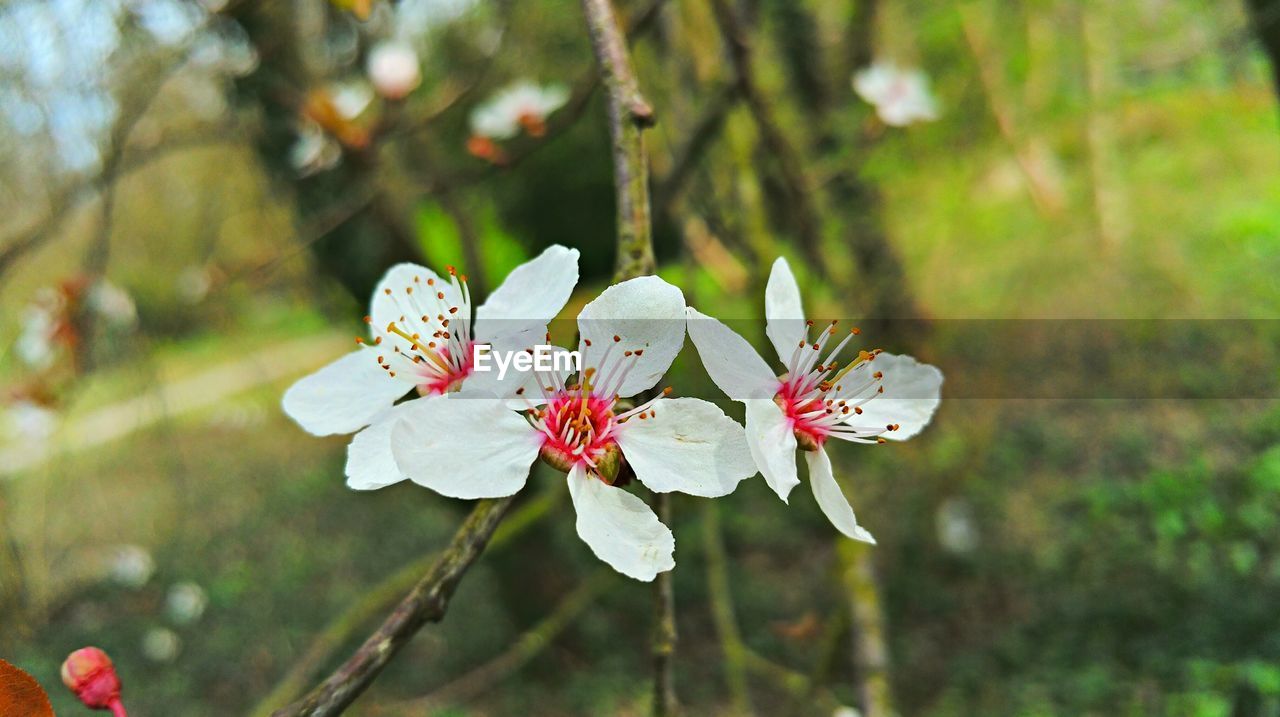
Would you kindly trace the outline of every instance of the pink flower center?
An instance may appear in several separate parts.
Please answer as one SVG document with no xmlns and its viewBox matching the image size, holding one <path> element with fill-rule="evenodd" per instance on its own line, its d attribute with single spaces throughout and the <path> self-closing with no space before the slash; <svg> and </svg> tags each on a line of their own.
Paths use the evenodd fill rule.
<svg viewBox="0 0 1280 717">
<path fill-rule="evenodd" d="M 578 464 L 585 465 L 591 473 L 612 484 L 623 461 L 616 439 L 617 432 L 631 419 L 646 420 L 656 415 L 653 405 L 661 396 L 635 407 L 619 411 L 619 389 L 644 350 L 614 352 L 622 338 L 615 335 L 594 363 L 601 368 L 584 368 L 577 383 L 564 381 L 558 373 L 540 374 L 536 378 L 543 397 L 537 401 L 529 401 L 528 419 L 543 436 L 541 456 L 547 463 L 566 472 Z M 590 360 L 591 340 L 584 340 L 580 352 L 585 361 Z M 661 395 L 668 395 L 671 389 L 667 387 Z M 523 387 L 516 395 L 524 396 Z"/>
<path fill-rule="evenodd" d="M 614 436 L 617 425 L 614 409 L 617 398 L 601 398 L 576 386 L 555 392 L 547 405 L 537 412 L 536 419 L 544 424 L 543 456 L 553 465 L 572 465 L 581 462 L 594 468 L 616 443 Z"/>
<path fill-rule="evenodd" d="M 883 392 L 882 373 L 873 369 L 872 363 L 881 350 L 859 351 L 857 357 L 842 365 L 837 357 L 852 337 L 860 332 L 855 327 L 823 357 L 823 352 L 837 333 L 834 321 L 810 343 L 808 333 L 814 322 L 808 321 L 804 340 L 799 342 L 787 366 L 788 372 L 779 378 L 779 388 L 773 400 L 783 411 L 790 423 L 799 446 L 805 450 L 817 450 L 830 438 L 866 443 L 883 442 L 882 432 L 897 430 L 897 424 L 885 426 L 858 425 L 858 418 L 863 412 L 862 406 Z"/>
<path fill-rule="evenodd" d="M 463 382 L 473 371 L 475 341 L 470 341 L 464 346 L 460 346 L 460 350 L 451 350 L 451 346 L 442 347 L 433 355 L 426 355 L 418 364 L 423 381 L 418 384 L 418 392 L 423 395 L 439 395 L 458 390 Z"/>
<path fill-rule="evenodd" d="M 374 335 L 372 343 L 357 337 L 356 343 L 376 351 L 378 364 L 392 377 L 412 383 L 422 395 L 442 394 L 457 390 L 473 370 L 475 340 L 471 331 L 471 302 L 465 275 L 458 275 L 454 267 L 448 267 L 449 281 L 446 285 L 432 277 L 413 276 L 405 287 L 384 287 L 385 298 L 401 313 L 384 327 L 375 325 L 371 316 L 364 317 Z"/>
</svg>

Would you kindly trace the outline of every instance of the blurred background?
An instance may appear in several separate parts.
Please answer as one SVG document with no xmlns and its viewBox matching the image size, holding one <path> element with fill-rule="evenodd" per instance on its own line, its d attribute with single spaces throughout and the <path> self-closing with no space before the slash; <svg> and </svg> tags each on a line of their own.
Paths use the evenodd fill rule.
<svg viewBox="0 0 1280 717">
<path fill-rule="evenodd" d="M 677 690 L 690 715 L 833 715 L 846 705 L 869 715 L 1280 715 L 1280 411 L 1273 392 L 1001 392 L 1000 375 L 1034 387 L 1042 370 L 1088 376 L 1094 359 L 1083 351 L 1064 365 L 1000 362 L 1017 347 L 964 338 L 968 320 L 1067 320 L 1078 337 L 1101 319 L 1204 327 L 1160 362 L 1173 380 L 1277 379 L 1274 342 L 1238 352 L 1213 327 L 1251 337 L 1280 309 L 1280 128 L 1267 47 L 1280 48 L 1280 4 L 1205 0 L 618 0 L 641 85 L 659 120 L 648 134 L 659 271 L 707 314 L 758 319 L 766 271 L 777 255 L 793 259 L 812 318 L 858 319 L 868 345 L 907 351 L 943 367 L 950 387 L 931 427 L 908 444 L 835 447 L 837 473 L 877 548 L 841 540 L 803 489 L 784 507 L 758 477 L 724 500 L 676 499 Z M 608 284 L 614 263 L 613 188 L 605 110 L 579 4 L 490 0 L 7 0 L 0 8 L 0 650 L 49 688 L 60 715 L 84 712 L 57 682 L 58 664 L 73 649 L 92 643 L 112 653 L 138 714 L 262 714 L 298 695 L 363 639 L 449 537 L 469 507 L 408 484 L 362 494 L 344 487 L 345 438 L 312 438 L 283 416 L 278 401 L 288 383 L 347 351 L 375 281 L 395 261 L 459 265 L 479 294 L 552 242 L 580 248 L 584 278 L 564 318 Z M 541 468 L 440 626 L 427 627 L 350 712 L 363 715 L 636 715 L 648 712 L 650 590 L 605 570 L 576 538 L 561 478 Z M 688 349 L 667 379 L 681 395 L 719 396 Z M 982 367 L 969 367 L 960 348 L 980 349 Z"/>
</svg>

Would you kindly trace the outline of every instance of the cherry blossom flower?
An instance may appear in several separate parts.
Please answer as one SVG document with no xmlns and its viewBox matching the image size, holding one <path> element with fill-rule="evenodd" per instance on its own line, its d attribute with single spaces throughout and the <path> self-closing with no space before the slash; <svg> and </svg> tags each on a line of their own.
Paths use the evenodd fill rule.
<svg viewBox="0 0 1280 717">
<path fill-rule="evenodd" d="M 854 74 L 853 86 L 858 95 L 874 106 L 880 119 L 887 125 L 899 127 L 923 121 L 932 121 L 938 118 L 937 104 L 929 89 L 927 76 L 922 71 L 902 69 L 890 63 L 878 62 Z"/>
<path fill-rule="evenodd" d="M 625 575 L 645 582 L 674 567 L 674 537 L 644 501 L 621 487 L 632 475 L 655 493 L 677 491 L 706 498 L 726 495 L 755 471 L 743 428 L 711 403 L 693 398 L 667 398 L 669 391 L 633 406 L 623 401 L 656 385 L 682 347 L 685 333 L 685 304 L 681 290 L 651 275 L 613 285 L 583 308 L 578 317 L 580 369 L 572 379 L 567 372 L 533 371 L 537 383 L 516 390 L 525 410 L 513 411 L 509 402 L 465 391 L 442 400 L 412 402 L 391 434 L 393 454 L 402 471 L 417 483 L 446 496 L 471 500 L 513 495 L 523 487 L 536 458 L 566 473 L 579 536 L 600 559 Z"/>
<path fill-rule="evenodd" d="M 124 544 L 115 547 L 110 553 L 107 560 L 107 577 L 118 584 L 135 589 L 142 587 L 150 580 L 156 569 L 154 560 L 150 552 L 142 546 L 131 544 Z"/>
<path fill-rule="evenodd" d="M 24 309 L 21 322 L 21 330 L 15 346 L 15 350 L 19 358 L 28 366 L 35 369 L 44 369 L 52 364 L 57 350 L 64 302 L 54 290 L 46 288 L 38 292 L 35 300 Z"/>
<path fill-rule="evenodd" d="M 90 309 L 107 322 L 118 327 L 129 327 L 137 322 L 137 309 L 132 297 L 123 289 L 105 279 L 99 279 L 87 292 L 86 301 Z"/>
<path fill-rule="evenodd" d="M 166 615 L 176 623 L 182 625 L 193 623 L 203 615 L 208 603 L 207 594 L 199 584 L 189 581 L 173 584 L 166 597 L 165 604 Z"/>
<path fill-rule="evenodd" d="M 473 137 L 494 140 L 510 139 L 523 131 L 536 138 L 545 134 L 547 117 L 566 103 L 569 97 L 569 90 L 562 84 L 539 86 L 526 80 L 517 82 L 501 90 L 472 112 L 470 120 Z"/>
<path fill-rule="evenodd" d="M 29 399 L 18 399 L 10 404 L 5 411 L 8 421 L 8 433 L 10 438 L 20 439 L 38 444 L 49 438 L 56 431 L 59 421 L 59 415 L 57 411 Z"/>
<path fill-rule="evenodd" d="M 421 69 L 418 54 L 409 43 L 401 41 L 382 41 L 370 51 L 367 63 L 367 74 L 376 91 L 385 98 L 393 100 L 401 100 L 417 88 L 421 81 Z"/>
<path fill-rule="evenodd" d="M 939 402 L 942 372 L 911 357 L 864 350 L 842 366 L 838 356 L 858 330 L 853 328 L 841 338 L 834 321 L 811 337 L 813 322 L 804 320 L 799 289 L 787 262 L 780 257 L 773 266 L 766 290 L 766 333 L 786 371 L 778 377 L 746 340 L 719 321 L 689 308 L 688 332 L 710 377 L 728 396 L 746 405 L 746 429 L 750 450 L 768 485 L 786 502 L 791 489 L 799 483 L 794 454 L 797 448 L 802 449 L 809 467 L 809 483 L 818 504 L 836 528 L 849 537 L 873 543 L 872 535 L 858 524 L 853 511 L 835 479 L 824 445 L 832 438 L 858 443 L 883 443 L 886 439 L 904 440 L 918 434 L 930 420 Z"/>
<path fill-rule="evenodd" d="M 283 396 L 283 410 L 303 428 L 316 436 L 358 432 L 348 447 L 347 486 L 360 491 L 381 488 L 404 479 L 390 453 L 389 437 L 398 415 L 423 400 L 395 403 L 412 389 L 425 398 L 461 390 L 464 381 L 496 395 L 511 395 L 518 387 L 518 381 L 500 381 L 497 372 L 473 372 L 474 346 L 483 345 L 515 351 L 546 335 L 546 325 L 565 305 L 578 279 L 578 250 L 556 245 L 515 269 L 473 314 L 467 281 L 450 268 L 447 281 L 426 267 L 406 263 L 391 267 L 375 289 L 368 318 L 371 339 L 357 338 L 358 349 L 296 382 Z"/>
</svg>

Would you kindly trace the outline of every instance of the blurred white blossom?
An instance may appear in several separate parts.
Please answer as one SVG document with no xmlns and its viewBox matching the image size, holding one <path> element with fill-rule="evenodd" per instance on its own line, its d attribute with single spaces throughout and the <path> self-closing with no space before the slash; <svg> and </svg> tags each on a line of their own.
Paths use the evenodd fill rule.
<svg viewBox="0 0 1280 717">
<path fill-rule="evenodd" d="M 151 554 L 146 548 L 133 544 L 124 544 L 115 547 L 108 558 L 108 577 L 113 581 L 126 587 L 137 588 L 146 584 L 152 576 L 155 570 L 155 564 Z"/>
<path fill-rule="evenodd" d="M 308 176 L 331 168 L 339 162 L 342 154 L 339 145 L 314 122 L 308 120 L 302 122 L 299 127 L 297 138 L 290 149 L 289 157 L 290 163 L 301 176 Z"/>
<path fill-rule="evenodd" d="M 39 369 L 47 368 L 53 361 L 55 350 L 54 340 L 58 324 L 56 306 L 52 306 L 46 301 L 37 300 L 25 308 L 22 316 L 20 333 L 15 346 L 15 350 L 20 360 L 30 368 Z M 55 293 L 52 298 L 56 302 L 57 298 Z"/>
<path fill-rule="evenodd" d="M 142 650 L 144 655 L 152 661 L 161 663 L 174 661 L 181 648 L 181 640 L 175 632 L 167 628 L 157 627 L 147 631 L 142 642 Z"/>
<path fill-rule="evenodd" d="M 374 96 L 373 88 L 368 83 L 361 81 L 350 81 L 341 83 L 336 83 L 330 87 L 330 95 L 334 106 L 344 119 L 351 120 L 362 114 L 372 101 Z"/>
<path fill-rule="evenodd" d="M 470 122 L 473 135 L 493 139 L 508 139 L 517 135 L 522 129 L 532 135 L 539 136 L 544 132 L 546 119 L 553 112 L 565 105 L 569 98 L 569 91 L 563 84 L 540 86 L 525 79 L 510 85 L 496 93 L 472 112 Z"/>
<path fill-rule="evenodd" d="M 170 589 L 166 598 L 165 608 L 168 615 L 175 623 L 182 625 L 193 623 L 202 616 L 207 606 L 207 596 L 204 590 L 196 583 L 188 581 L 175 584 Z"/>
<path fill-rule="evenodd" d="M 88 306 L 99 316 L 111 324 L 120 327 L 132 326 L 137 320 L 136 306 L 130 295 L 119 287 L 105 279 L 101 279 L 90 289 L 87 299 Z"/>
<path fill-rule="evenodd" d="M 862 717 L 861 713 L 853 707 L 847 706 L 840 706 L 832 713 L 832 717 Z"/>
<path fill-rule="evenodd" d="M 853 83 L 854 90 L 866 101 L 874 106 L 881 120 L 891 126 L 905 126 L 916 122 L 937 120 L 938 116 L 937 104 L 929 89 L 927 76 L 922 71 L 904 69 L 890 63 L 878 62 L 854 74 Z"/>
<path fill-rule="evenodd" d="M 188 304 L 196 304 L 200 302 L 207 296 L 212 284 L 212 277 L 208 267 L 193 265 L 185 268 L 179 272 L 175 280 L 175 288 L 179 297 Z"/>
<path fill-rule="evenodd" d="M 939 506 L 936 516 L 936 528 L 940 545 L 950 552 L 960 554 L 969 553 L 978 547 L 979 538 L 972 507 L 967 501 L 959 498 L 949 498 Z"/>
<path fill-rule="evenodd" d="M 41 441 L 52 435 L 57 427 L 58 415 L 56 411 L 27 400 L 20 400 L 11 404 L 6 412 L 8 421 L 9 438 L 14 439 L 22 439 L 34 441 Z"/>
<path fill-rule="evenodd" d="M 384 97 L 394 100 L 403 99 L 421 83 L 421 69 L 418 54 L 410 44 L 400 41 L 383 41 L 374 46 L 369 55 L 367 63 L 367 73 L 376 91 Z"/>
</svg>

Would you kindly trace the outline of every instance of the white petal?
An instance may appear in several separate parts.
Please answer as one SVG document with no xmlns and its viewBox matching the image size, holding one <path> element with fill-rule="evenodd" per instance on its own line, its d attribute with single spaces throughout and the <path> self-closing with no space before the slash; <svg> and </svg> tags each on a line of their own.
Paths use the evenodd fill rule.
<svg viewBox="0 0 1280 717">
<path fill-rule="evenodd" d="M 380 416 L 366 428 L 355 435 L 348 446 L 345 474 L 347 478 L 347 486 L 355 490 L 376 490 L 404 480 L 405 476 L 398 468 L 391 449 L 391 433 L 399 419 L 406 416 L 414 401 L 434 400 L 434 397 L 425 397 L 397 404 Z"/>
<path fill-rule="evenodd" d="M 854 512 L 834 477 L 830 460 L 825 451 L 821 449 L 812 452 L 804 451 L 809 468 L 809 479 L 812 491 L 819 506 L 834 526 L 842 533 L 851 538 L 874 544 L 876 542 L 869 532 L 857 524 Z"/>
<path fill-rule="evenodd" d="M 615 391 L 620 397 L 632 396 L 655 385 L 667 370 L 684 343 L 685 325 L 685 306 L 683 294 L 678 288 L 655 276 L 644 276 L 611 286 L 583 308 L 578 318 L 579 331 L 583 341 L 583 366 L 597 368 L 596 381 L 606 381 L 619 362 L 625 362 L 625 379 Z M 624 357 L 624 350 L 642 350 L 642 356 Z M 601 359 L 609 351 L 608 365 L 601 365 Z M 614 335 L 622 340 L 610 350 Z M 592 342 L 592 347 L 585 347 L 585 339 Z"/>
<path fill-rule="evenodd" d="M 934 366 L 921 363 L 911 356 L 882 353 L 876 356 L 869 367 L 883 373 L 882 383 L 884 392 L 862 405 L 862 415 L 850 415 L 846 423 L 856 426 L 883 427 L 892 424 L 900 424 L 899 430 L 885 432 L 882 437 L 893 440 L 906 440 L 918 434 L 930 421 L 940 402 L 940 391 L 943 380 L 942 372 Z"/>
<path fill-rule="evenodd" d="M 568 300 L 578 280 L 579 272 L 578 266 L 579 254 L 577 250 L 554 245 L 535 258 L 515 268 L 476 311 L 475 334 L 482 341 L 498 335 L 518 333 L 532 326 L 544 326 L 558 314 Z"/>
<path fill-rule="evenodd" d="M 785 258 L 780 257 L 773 263 L 765 294 L 766 333 L 776 350 L 779 358 L 784 365 L 788 364 L 799 343 L 805 339 L 806 331 L 803 309 L 798 285 Z"/>
<path fill-rule="evenodd" d="M 874 105 L 878 105 L 888 97 L 892 89 L 898 71 L 895 67 L 881 63 L 876 63 L 856 73 L 853 80 L 854 90 L 867 102 Z"/>
<path fill-rule="evenodd" d="M 402 315 L 410 326 L 417 326 L 423 313 L 437 314 L 437 304 L 432 291 L 445 293 L 445 301 L 450 306 L 458 305 L 458 300 L 450 282 L 442 279 L 428 268 L 410 263 L 401 263 L 390 268 L 380 280 L 371 299 L 370 310 L 373 326 L 379 331 L 385 331 L 390 322 L 400 322 Z M 404 291 L 411 286 L 420 294 L 415 299 Z M 434 281 L 434 286 L 428 286 L 428 280 Z"/>
<path fill-rule="evenodd" d="M 450 395 L 429 400 L 412 401 L 391 432 L 392 453 L 401 472 L 415 482 L 446 496 L 467 499 L 501 497 L 515 494 L 525 483 L 532 463 L 541 445 L 541 435 L 520 415 L 506 408 L 504 402 L 496 398 Z"/>
<path fill-rule="evenodd" d="M 524 394 L 535 406 L 541 403 L 542 392 L 538 387 L 538 377 L 542 379 L 544 385 L 553 385 L 551 371 L 540 371 L 538 363 L 533 365 L 534 370 L 520 371 L 509 363 L 504 374 L 497 358 L 501 355 L 505 361 L 513 353 L 535 348 L 546 343 L 546 325 L 539 325 L 515 334 L 505 334 L 492 338 L 487 356 L 475 363 L 472 371 L 462 384 L 461 392 L 486 394 L 514 400 L 507 404 L 515 410 L 520 410 L 528 407 L 529 403 L 522 398 L 517 398 L 519 389 L 524 389 Z M 562 384 L 573 372 L 568 350 L 558 347 L 548 346 L 542 359 L 535 359 L 553 368 L 558 367 Z M 484 355 L 485 351 L 480 349 L 479 354 Z"/>
<path fill-rule="evenodd" d="M 354 432 L 367 425 L 411 388 L 406 382 L 391 377 L 377 362 L 376 353 L 367 349 L 361 349 L 348 354 L 294 383 L 285 393 L 282 402 L 283 410 L 305 430 L 314 435 L 328 435 Z"/>
<path fill-rule="evenodd" d="M 749 450 L 767 484 L 786 502 L 790 492 L 799 482 L 795 461 L 797 443 L 791 422 L 777 404 L 768 399 L 757 399 L 743 402 L 746 406 L 746 428 Z"/>
<path fill-rule="evenodd" d="M 598 478 L 587 475 L 580 466 L 575 466 L 567 476 L 571 498 L 577 514 L 576 527 L 579 536 L 599 558 L 624 575 L 643 581 L 652 581 L 658 573 L 674 568 L 674 536 L 643 500 L 622 489 L 608 485 Z"/>
<path fill-rule="evenodd" d="M 688 332 L 710 377 L 728 397 L 737 400 L 756 398 L 771 398 L 777 392 L 778 380 L 765 361 L 745 339 L 718 320 L 700 313 L 690 306 L 686 311 Z"/>
<path fill-rule="evenodd" d="M 755 474 L 757 469 L 748 447 L 744 429 L 712 403 L 694 398 L 659 399 L 653 405 L 654 416 L 643 420 L 633 417 L 618 428 L 617 441 L 627 462 L 634 468 L 637 478 L 651 490 L 661 493 L 676 491 L 703 497 L 718 497 L 731 493 L 741 481 Z"/>
</svg>

